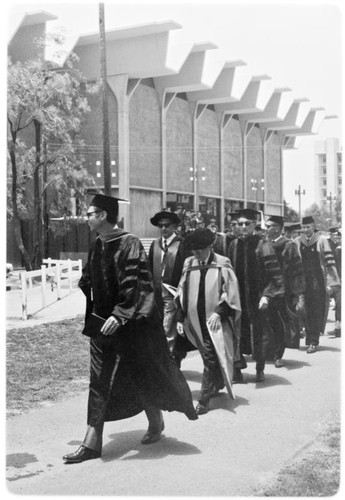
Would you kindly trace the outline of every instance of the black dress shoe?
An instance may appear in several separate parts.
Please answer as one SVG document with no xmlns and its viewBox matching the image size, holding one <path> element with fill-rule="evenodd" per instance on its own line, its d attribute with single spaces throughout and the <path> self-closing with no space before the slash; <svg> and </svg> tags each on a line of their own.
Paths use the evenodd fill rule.
<svg viewBox="0 0 345 500">
<path fill-rule="evenodd" d="M 208 413 L 209 409 L 209 407 L 207 403 L 201 403 L 199 402 L 196 407 L 196 411 L 197 415 L 202 415 Z"/>
<path fill-rule="evenodd" d="M 152 444 L 157 442 L 161 439 L 163 431 L 165 427 L 163 419 L 162 421 L 159 428 L 153 430 L 149 428 L 143 437 L 141 441 L 142 444 Z"/>
<path fill-rule="evenodd" d="M 256 382 L 263 382 L 265 379 L 264 371 L 261 370 L 257 370 L 256 375 Z"/>
<path fill-rule="evenodd" d="M 81 445 L 76 452 L 68 454 L 64 456 L 63 457 L 63 461 L 64 459 L 66 463 L 80 463 L 87 460 L 94 459 L 101 457 L 101 452 L 96 451 Z"/>
<path fill-rule="evenodd" d="M 235 368 L 234 371 L 232 382 L 233 384 L 242 383 L 243 383 L 243 375 L 240 368 Z"/>
</svg>

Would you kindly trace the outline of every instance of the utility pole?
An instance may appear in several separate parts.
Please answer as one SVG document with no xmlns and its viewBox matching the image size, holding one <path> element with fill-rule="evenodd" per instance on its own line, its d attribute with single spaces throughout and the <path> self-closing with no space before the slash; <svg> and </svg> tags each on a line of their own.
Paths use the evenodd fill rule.
<svg viewBox="0 0 345 500">
<path fill-rule="evenodd" d="M 301 221 L 301 196 L 306 194 L 305 189 L 301 190 L 301 186 L 299 185 L 297 190 L 295 190 L 295 196 L 296 194 L 299 198 L 299 218 Z"/>
<path fill-rule="evenodd" d="M 105 26 L 104 3 L 99 3 L 99 30 L 100 42 L 99 46 L 100 56 L 101 82 L 102 103 L 103 119 L 103 159 L 104 181 L 104 194 L 111 195 L 111 174 L 110 159 L 109 136 L 109 123 L 108 112 L 107 89 L 107 78 L 106 55 Z"/>
</svg>

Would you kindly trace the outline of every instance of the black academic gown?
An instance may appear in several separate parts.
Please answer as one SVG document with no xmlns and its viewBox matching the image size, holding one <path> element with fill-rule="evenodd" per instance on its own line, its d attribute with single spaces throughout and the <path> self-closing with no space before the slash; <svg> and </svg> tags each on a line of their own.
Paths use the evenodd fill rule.
<svg viewBox="0 0 345 500">
<path fill-rule="evenodd" d="M 182 374 L 170 356 L 160 316 L 155 304 L 152 279 L 145 252 L 139 239 L 121 229 L 115 229 L 102 241 L 99 237 L 89 252 L 88 262 L 84 269 L 79 285 L 87 299 L 86 319 L 92 311 L 105 318 L 113 315 L 123 324 L 114 335 L 114 345 L 106 346 L 91 338 L 90 347 L 91 356 L 89 397 L 88 406 L 88 424 L 94 426 L 104 422 L 127 418 L 143 411 L 146 402 L 162 410 L 183 412 L 189 419 L 197 419 L 190 390 Z"/>
</svg>

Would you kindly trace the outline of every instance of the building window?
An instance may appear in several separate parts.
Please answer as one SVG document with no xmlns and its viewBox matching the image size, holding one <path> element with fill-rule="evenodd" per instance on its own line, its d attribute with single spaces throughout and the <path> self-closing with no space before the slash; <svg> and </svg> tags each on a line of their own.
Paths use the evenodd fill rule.
<svg viewBox="0 0 345 500">
<path fill-rule="evenodd" d="M 327 190 L 326 189 L 322 189 L 321 193 L 322 191 L 322 198 L 326 198 L 327 194 Z"/>
<path fill-rule="evenodd" d="M 322 180 L 322 185 L 325 186 L 327 185 L 327 180 L 325 179 Z"/>
<path fill-rule="evenodd" d="M 320 164 L 326 164 L 326 155 L 324 154 L 320 154 L 319 156 L 319 160 Z"/>
<path fill-rule="evenodd" d="M 327 168 L 326 167 L 322 167 L 322 175 L 326 175 L 327 173 Z"/>
<path fill-rule="evenodd" d="M 342 185 L 342 178 L 340 177 L 338 177 L 338 185 Z"/>
<path fill-rule="evenodd" d="M 338 164 L 340 164 L 341 166 L 342 162 L 342 153 L 337 153 L 337 160 Z"/>
</svg>

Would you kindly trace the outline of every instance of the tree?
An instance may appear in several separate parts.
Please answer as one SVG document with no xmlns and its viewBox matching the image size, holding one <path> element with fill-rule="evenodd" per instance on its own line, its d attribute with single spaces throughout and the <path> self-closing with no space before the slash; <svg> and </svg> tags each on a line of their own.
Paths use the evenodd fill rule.
<svg viewBox="0 0 345 500">
<path fill-rule="evenodd" d="M 328 203 L 322 204 L 320 207 L 317 203 L 313 203 L 310 207 L 305 210 L 305 215 L 313 216 L 317 227 L 319 230 L 326 231 L 332 226 L 341 224 L 341 200 L 337 200 L 334 207 L 332 207 L 332 214 L 331 212 L 331 208 Z"/>
<path fill-rule="evenodd" d="M 284 217 L 285 221 L 290 222 L 299 222 L 300 220 L 299 215 L 296 210 L 295 210 L 290 207 L 289 206 L 285 200 L 284 201 Z"/>
<path fill-rule="evenodd" d="M 72 192 L 83 201 L 86 188 L 95 186 L 94 180 L 83 166 L 83 142 L 79 133 L 82 120 L 90 110 L 87 99 L 87 94 L 98 92 L 98 84 L 88 85 L 83 82 L 82 75 L 72 67 L 76 59 L 74 54 L 70 55 L 63 68 L 54 67 L 39 56 L 34 60 L 13 63 L 8 60 L 8 104 L 7 109 L 8 129 L 9 177 L 10 191 L 8 217 L 13 220 L 16 243 L 21 253 L 26 269 L 37 268 L 40 264 L 44 254 L 45 238 L 47 231 L 47 199 L 48 191 L 53 190 L 57 203 L 55 207 L 65 207 L 68 212 Z M 22 218 L 33 218 L 33 249 L 31 256 L 25 247 L 21 233 L 21 222 Z M 54 215 L 54 205 L 50 210 Z"/>
</svg>

